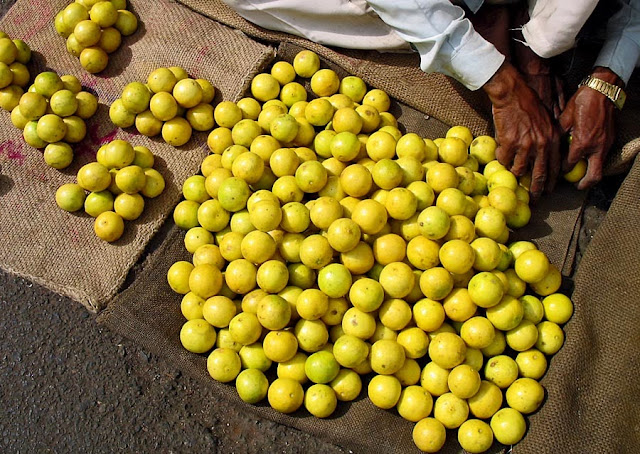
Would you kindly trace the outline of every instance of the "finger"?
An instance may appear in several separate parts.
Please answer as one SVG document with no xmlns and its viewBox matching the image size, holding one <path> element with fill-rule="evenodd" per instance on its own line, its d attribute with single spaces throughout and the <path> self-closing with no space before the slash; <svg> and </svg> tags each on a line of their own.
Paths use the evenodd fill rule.
<svg viewBox="0 0 640 454">
<path fill-rule="evenodd" d="M 574 103 L 570 101 L 569 102 L 566 107 L 560 116 L 558 121 L 563 133 L 569 132 L 573 126 L 574 110 Z"/>
<path fill-rule="evenodd" d="M 543 149 L 537 156 L 536 155 L 532 172 L 532 179 L 530 191 L 533 199 L 537 200 L 541 194 L 543 190 L 546 179 L 547 165 L 547 158 Z"/>
<path fill-rule="evenodd" d="M 566 107 L 566 100 L 563 81 L 560 77 L 554 75 L 555 88 L 555 92 L 556 90 L 558 104 L 560 111 L 564 111 Z"/>
<path fill-rule="evenodd" d="M 496 149 L 496 157 L 499 162 L 508 168 L 510 167 L 514 158 L 515 150 L 514 146 L 506 145 L 508 146 L 499 145 Z"/>
<path fill-rule="evenodd" d="M 569 170 L 575 166 L 579 160 L 583 158 L 587 153 L 587 147 L 583 146 L 580 142 L 580 134 L 574 135 L 573 139 L 569 148 L 569 152 L 566 159 L 564 166 L 565 170 Z"/>
<path fill-rule="evenodd" d="M 596 152 L 598 153 L 591 154 L 588 159 L 588 163 L 587 172 L 583 178 L 578 184 L 577 187 L 580 190 L 586 189 L 594 185 L 599 182 L 602 178 L 602 172 L 604 161 L 604 157 L 605 153 L 601 152 Z"/>
<path fill-rule="evenodd" d="M 515 156 L 513 165 L 510 170 L 512 173 L 518 177 L 522 176 L 526 171 L 528 167 L 530 153 L 528 148 L 526 151 L 524 149 L 515 155 Z"/>
</svg>

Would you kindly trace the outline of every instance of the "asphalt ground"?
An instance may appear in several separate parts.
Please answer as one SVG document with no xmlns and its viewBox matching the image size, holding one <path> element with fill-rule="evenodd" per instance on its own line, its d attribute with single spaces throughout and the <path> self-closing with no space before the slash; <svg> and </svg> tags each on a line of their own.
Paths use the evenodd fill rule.
<svg viewBox="0 0 640 454">
<path fill-rule="evenodd" d="M 24 279 L 0 271 L 0 453 L 54 452 L 58 453 L 101 452 L 124 452 L 293 453 L 304 452 L 336 454 L 347 452 L 300 431 L 256 417 L 245 410 L 218 399 L 206 385 L 180 373 L 162 358 L 151 354 L 96 323 L 94 317 L 81 305 Z"/>
</svg>

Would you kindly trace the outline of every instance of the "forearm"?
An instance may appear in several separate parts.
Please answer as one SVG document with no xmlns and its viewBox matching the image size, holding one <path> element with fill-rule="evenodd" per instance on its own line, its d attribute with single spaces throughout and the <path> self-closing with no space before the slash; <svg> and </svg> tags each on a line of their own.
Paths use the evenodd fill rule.
<svg viewBox="0 0 640 454">
<path fill-rule="evenodd" d="M 490 43 L 475 31 L 470 21 L 464 17 L 464 11 L 447 0 L 367 0 L 369 4 L 383 21 L 393 28 L 401 37 L 412 44 L 421 55 L 421 69 L 426 72 L 440 72 L 456 79 L 472 90 L 480 88 L 493 76 L 504 61 L 504 56 Z"/>
<path fill-rule="evenodd" d="M 628 81 L 640 57 L 640 0 L 629 0 L 623 2 L 621 9 L 611 17 L 607 25 L 607 32 L 605 42 L 594 65 L 596 66 L 608 68 L 620 78 L 625 85 Z"/>
</svg>

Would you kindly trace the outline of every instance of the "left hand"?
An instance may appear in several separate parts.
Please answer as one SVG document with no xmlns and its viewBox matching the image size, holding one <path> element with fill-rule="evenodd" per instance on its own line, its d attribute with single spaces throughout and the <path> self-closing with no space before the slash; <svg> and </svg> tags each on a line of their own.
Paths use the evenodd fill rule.
<svg viewBox="0 0 640 454">
<path fill-rule="evenodd" d="M 585 86 L 579 88 L 567 104 L 559 119 L 560 126 L 565 133 L 569 132 L 572 136 L 572 140 L 564 166 L 565 170 L 569 170 L 582 158 L 587 159 L 588 164 L 586 176 L 577 184 L 578 189 L 584 189 L 592 186 L 602 179 L 602 170 L 606 156 L 614 141 L 615 135 L 614 113 L 616 108 L 609 98 L 601 93 Z M 620 85 L 621 81 L 617 75 L 608 69 L 600 67 L 594 69 L 592 75 L 613 84 Z"/>
</svg>

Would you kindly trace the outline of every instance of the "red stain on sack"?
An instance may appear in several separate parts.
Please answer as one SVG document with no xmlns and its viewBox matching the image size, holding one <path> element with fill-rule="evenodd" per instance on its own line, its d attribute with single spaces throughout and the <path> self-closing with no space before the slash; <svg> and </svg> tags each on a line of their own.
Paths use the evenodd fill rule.
<svg viewBox="0 0 640 454">
<path fill-rule="evenodd" d="M 0 156 L 4 156 L 10 160 L 17 163 L 19 165 L 23 165 L 26 159 L 26 155 L 22 151 L 22 144 L 17 143 L 12 140 L 10 140 L 0 144 Z"/>
</svg>

